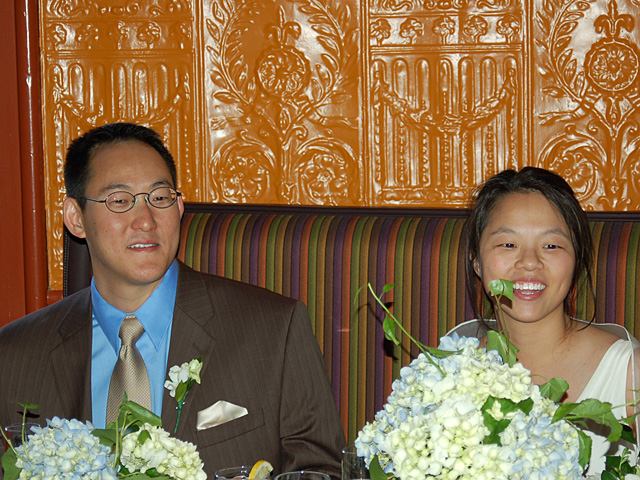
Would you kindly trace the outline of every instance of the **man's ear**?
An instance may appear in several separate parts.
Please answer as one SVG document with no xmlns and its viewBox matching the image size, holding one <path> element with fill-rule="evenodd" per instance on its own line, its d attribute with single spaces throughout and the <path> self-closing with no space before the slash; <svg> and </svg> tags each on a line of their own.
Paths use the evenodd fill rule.
<svg viewBox="0 0 640 480">
<path fill-rule="evenodd" d="M 180 216 L 181 220 L 182 219 L 184 211 L 184 203 L 182 195 L 181 195 L 179 196 L 178 196 L 177 200 Z"/>
<path fill-rule="evenodd" d="M 79 238 L 86 238 L 86 235 L 83 222 L 84 221 L 83 212 L 75 198 L 66 197 L 63 202 L 63 221 L 70 233 Z"/>
</svg>

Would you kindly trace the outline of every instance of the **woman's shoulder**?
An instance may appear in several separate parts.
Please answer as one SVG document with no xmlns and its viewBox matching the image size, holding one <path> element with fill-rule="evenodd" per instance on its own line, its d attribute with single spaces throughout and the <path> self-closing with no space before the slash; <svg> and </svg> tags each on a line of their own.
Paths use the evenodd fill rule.
<svg viewBox="0 0 640 480">
<path fill-rule="evenodd" d="M 600 346 L 609 346 L 621 339 L 627 341 L 635 348 L 640 347 L 640 343 L 624 326 L 610 323 L 591 323 L 580 320 L 573 320 L 576 324 L 576 331 L 582 333 L 582 336 L 588 341 Z"/>
</svg>

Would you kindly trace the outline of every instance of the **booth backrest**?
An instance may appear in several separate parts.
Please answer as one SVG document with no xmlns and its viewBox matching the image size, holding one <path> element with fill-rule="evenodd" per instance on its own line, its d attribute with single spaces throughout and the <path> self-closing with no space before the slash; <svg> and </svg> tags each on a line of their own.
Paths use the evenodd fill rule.
<svg viewBox="0 0 640 480">
<path fill-rule="evenodd" d="M 465 248 L 463 230 L 468 211 L 460 210 L 341 208 L 205 204 L 186 204 L 178 257 L 193 268 L 258 285 L 303 301 L 309 309 L 313 329 L 323 352 L 348 441 L 353 441 L 358 430 L 381 408 L 390 392 L 392 381 L 417 352 L 405 335 L 399 347 L 385 341 L 382 326 L 384 312 L 362 287 L 370 283 L 379 294 L 387 283 L 395 287 L 384 295 L 384 300 L 412 336 L 429 345 L 436 346 L 438 339 L 456 324 L 474 317 L 472 301 L 467 292 L 464 271 Z M 589 214 L 596 247 L 595 285 L 598 299 L 594 302 L 590 295 L 581 294 L 578 299 L 578 312 L 584 319 L 595 315 L 597 320 L 623 324 L 638 336 L 640 325 L 636 326 L 636 316 L 640 311 L 640 297 L 637 293 L 637 282 L 640 278 L 640 213 L 600 213 Z M 65 295 L 89 283 L 90 273 L 86 246 L 68 236 L 65 240 Z"/>
</svg>

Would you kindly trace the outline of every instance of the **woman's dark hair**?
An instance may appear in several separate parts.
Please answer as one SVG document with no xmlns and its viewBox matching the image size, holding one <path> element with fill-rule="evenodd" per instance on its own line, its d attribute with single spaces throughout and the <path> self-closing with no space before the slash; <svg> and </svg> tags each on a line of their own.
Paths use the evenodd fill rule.
<svg viewBox="0 0 640 480">
<path fill-rule="evenodd" d="M 91 160 L 100 148 L 122 142 L 137 141 L 148 145 L 158 152 L 168 167 L 173 183 L 173 187 L 177 187 L 177 176 L 175 163 L 171 154 L 165 146 L 159 134 L 150 128 L 137 124 L 121 122 L 109 124 L 95 128 L 85 133 L 71 142 L 67 150 L 64 171 L 64 175 L 67 197 L 76 198 L 80 207 L 83 211 L 86 203 L 84 199 L 86 187 L 91 178 Z"/>
<path fill-rule="evenodd" d="M 478 259 L 480 238 L 487 225 L 493 209 L 498 201 L 505 196 L 512 193 L 535 192 L 542 194 L 558 211 L 568 226 L 575 255 L 575 265 L 571 288 L 565 300 L 565 312 L 571 316 L 575 316 L 575 301 L 579 285 L 583 280 L 595 299 L 592 277 L 593 245 L 591 232 L 586 214 L 577 200 L 573 191 L 567 182 L 557 174 L 541 168 L 525 167 L 519 171 L 507 170 L 498 173 L 476 189 L 474 195 L 475 203 L 466 226 L 467 240 L 466 276 L 472 300 L 480 298 L 480 304 L 477 308 L 476 315 L 480 314 L 479 318 L 483 318 L 482 313 L 485 296 L 478 294 L 478 288 L 483 288 L 474 270 L 474 262 Z"/>
</svg>

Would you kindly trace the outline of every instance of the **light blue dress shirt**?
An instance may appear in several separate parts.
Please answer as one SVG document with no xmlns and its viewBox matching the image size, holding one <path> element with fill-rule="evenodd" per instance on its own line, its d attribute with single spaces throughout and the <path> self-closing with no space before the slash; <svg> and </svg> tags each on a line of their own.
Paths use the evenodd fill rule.
<svg viewBox="0 0 640 480">
<path fill-rule="evenodd" d="M 97 429 L 105 427 L 108 392 L 112 372 L 117 360 L 121 342 L 119 335 L 120 326 L 126 315 L 135 314 L 145 331 L 136 344 L 144 360 L 148 372 L 151 392 L 152 410 L 157 415 L 161 415 L 164 384 L 166 378 L 171 329 L 177 287 L 178 265 L 175 259 L 159 285 L 143 305 L 134 312 L 124 312 L 114 307 L 104 300 L 97 290 L 93 278 L 91 284 L 93 331 L 92 340 L 91 380 L 92 422 Z"/>
</svg>

